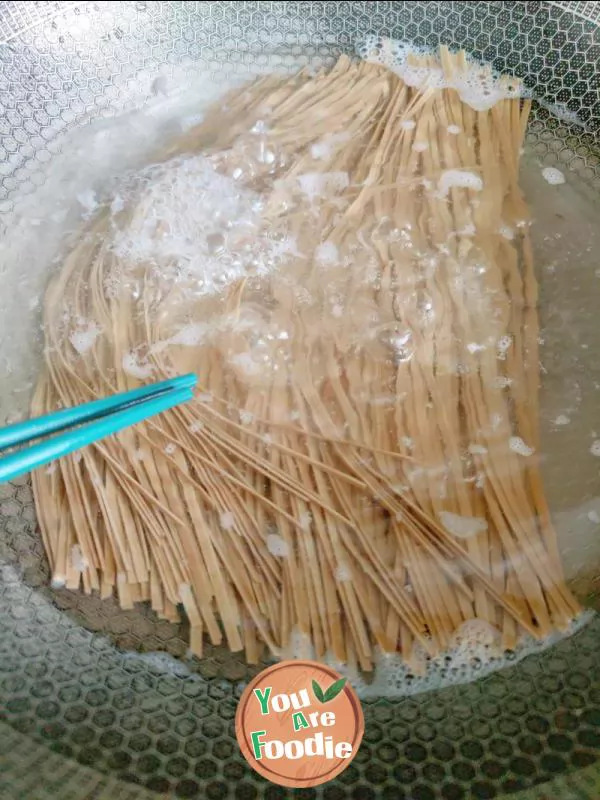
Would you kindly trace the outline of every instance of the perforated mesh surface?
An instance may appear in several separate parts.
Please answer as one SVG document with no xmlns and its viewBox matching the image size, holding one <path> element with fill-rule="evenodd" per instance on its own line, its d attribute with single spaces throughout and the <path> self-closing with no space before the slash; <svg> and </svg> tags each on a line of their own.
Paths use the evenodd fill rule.
<svg viewBox="0 0 600 800">
<path fill-rule="evenodd" d="M 561 164 L 600 189 L 600 161 L 596 139 L 600 130 L 600 3 L 405 2 L 194 3 L 129 2 L 77 3 L 1 3 L 0 8 L 0 182 L 0 209 L 7 213 L 18 190 L 32 190 L 44 180 L 44 166 L 59 146 L 58 134 L 75 124 L 128 107 L 148 75 L 201 65 L 221 77 L 227 72 L 254 73 L 269 63 L 291 68 L 301 59 L 323 64 L 368 32 L 382 33 L 430 47 L 443 43 L 466 48 L 475 56 L 522 77 L 538 99 L 528 134 L 529 143 L 545 164 Z M 177 671 L 176 662 L 127 654 L 164 652 L 181 659 L 186 651 L 185 630 L 155 619 L 150 611 L 121 612 L 113 603 L 50 590 L 28 482 L 0 486 L 0 698 L 1 741 L 0 796 L 26 798 L 142 797 L 133 784 L 183 797 L 281 798 L 288 794 L 254 776 L 240 756 L 232 730 L 237 698 L 252 672 L 240 659 L 214 647 L 205 659 L 188 664 L 192 674 Z M 600 625 L 598 621 L 552 650 L 472 685 L 397 702 L 379 701 L 367 704 L 365 742 L 352 765 L 335 784 L 293 796 L 335 798 L 490 798 L 543 783 L 559 773 L 573 774 L 591 766 L 600 752 Z M 583 774 L 530 797 L 597 797 L 599 793 L 593 774 Z"/>
</svg>

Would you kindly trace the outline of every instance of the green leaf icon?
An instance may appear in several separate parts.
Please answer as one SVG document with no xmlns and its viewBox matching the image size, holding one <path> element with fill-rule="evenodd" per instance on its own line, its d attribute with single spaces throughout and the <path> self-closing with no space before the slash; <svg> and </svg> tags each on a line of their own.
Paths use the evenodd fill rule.
<svg viewBox="0 0 600 800">
<path fill-rule="evenodd" d="M 324 696 L 324 700 L 321 702 L 328 702 L 332 700 L 339 695 L 341 691 L 342 691 L 347 680 L 346 678 L 341 678 L 336 681 L 325 691 Z"/>
<path fill-rule="evenodd" d="M 312 688 L 316 698 L 322 703 L 325 703 L 324 695 L 323 691 L 317 681 L 313 679 L 312 682 Z"/>
<path fill-rule="evenodd" d="M 324 693 L 323 690 L 317 682 L 313 678 L 312 683 L 312 687 L 316 698 L 322 703 L 326 703 L 334 699 L 342 690 L 346 682 L 347 678 L 341 678 L 330 685 Z"/>
</svg>

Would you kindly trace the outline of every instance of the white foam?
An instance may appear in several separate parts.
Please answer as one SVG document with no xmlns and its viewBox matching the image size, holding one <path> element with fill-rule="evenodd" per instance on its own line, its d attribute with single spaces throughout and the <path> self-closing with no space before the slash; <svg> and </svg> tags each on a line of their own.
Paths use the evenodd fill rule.
<svg viewBox="0 0 600 800">
<path fill-rule="evenodd" d="M 463 516 L 447 511 L 440 511 L 438 516 L 442 524 L 447 531 L 458 538 L 465 539 L 470 538 L 486 530 L 488 526 L 487 522 L 484 518 Z"/>
<path fill-rule="evenodd" d="M 416 48 L 412 44 L 388 38 L 370 35 L 357 48 L 360 56 L 367 61 L 383 65 L 395 72 L 407 85 L 424 90 L 428 88 L 450 88 L 455 89 L 464 103 L 479 111 L 486 111 L 502 99 L 521 97 L 525 95 L 524 87 L 519 80 L 498 75 L 488 66 L 470 60 L 462 71 L 457 70 L 450 76 L 445 75 L 434 52 Z M 416 66 L 414 56 L 428 55 L 432 66 Z"/>
<path fill-rule="evenodd" d="M 522 456 L 527 457 L 531 456 L 535 452 L 534 448 L 527 445 L 522 438 L 517 436 L 514 436 L 509 439 L 509 448 L 514 452 Z"/>
<path fill-rule="evenodd" d="M 506 335 L 499 338 L 497 342 L 497 349 L 498 357 L 503 361 L 506 357 L 506 353 L 510 348 L 512 344 L 512 338 L 510 335 Z"/>
<path fill-rule="evenodd" d="M 600 515 L 596 510 L 592 510 L 587 513 L 588 520 L 589 519 L 592 523 L 596 524 L 600 524 Z"/>
<path fill-rule="evenodd" d="M 590 447 L 590 452 L 593 456 L 600 457 L 600 439 L 593 441 Z"/>
<path fill-rule="evenodd" d="M 204 323 L 191 323 L 181 328 L 178 332 L 168 339 L 168 344 L 178 344 L 186 346 L 195 346 L 201 343 L 204 339 L 208 330 L 208 326 Z"/>
<path fill-rule="evenodd" d="M 267 548 L 272 555 L 283 559 L 289 555 L 289 547 L 286 541 L 281 536 L 272 533 L 267 535 Z"/>
<path fill-rule="evenodd" d="M 465 170 L 450 169 L 443 172 L 438 181 L 438 196 L 442 198 L 446 198 L 451 188 L 461 188 L 470 189 L 474 191 L 481 191 L 483 188 L 483 181 L 479 176 L 472 172 Z"/>
<path fill-rule="evenodd" d="M 452 135 L 459 135 L 461 132 L 461 128 L 457 125 L 451 125 L 447 126 L 447 132 Z"/>
<path fill-rule="evenodd" d="M 337 191 L 341 191 L 349 186 L 349 177 L 347 172 L 331 172 L 327 173 L 313 172 L 298 175 L 296 179 L 299 187 L 309 201 L 313 201 L 319 197 Z"/>
<path fill-rule="evenodd" d="M 94 322 L 90 322 L 83 328 L 74 332 L 69 336 L 69 340 L 77 352 L 82 354 L 90 350 L 98 336 L 102 333 L 102 329 Z"/>
<path fill-rule="evenodd" d="M 277 260 L 273 244 L 267 236 L 261 234 L 261 213 L 263 200 L 257 192 L 242 187 L 232 178 L 218 171 L 211 158 L 203 154 L 173 159 L 163 164 L 150 166 L 130 179 L 130 183 L 120 187 L 119 193 L 128 195 L 139 210 L 125 228 L 118 228 L 114 236 L 113 251 L 130 269 L 138 264 L 149 265 L 156 283 L 177 284 L 182 296 L 193 298 L 220 293 L 229 285 L 249 275 L 258 276 L 266 275 L 276 266 Z M 201 323 L 193 323 L 184 327 L 168 341 L 172 344 L 195 345 L 201 342 L 206 329 Z"/>
<path fill-rule="evenodd" d="M 299 522 L 302 529 L 309 532 L 312 522 L 312 515 L 309 511 L 304 511 L 299 514 Z"/>
<path fill-rule="evenodd" d="M 153 367 L 147 360 L 138 358 L 137 354 L 134 352 L 129 352 L 124 355 L 122 361 L 122 367 L 125 372 L 131 376 L 143 380 L 151 377 L 153 373 Z"/>
<path fill-rule="evenodd" d="M 482 455 L 487 453 L 488 451 L 486 447 L 478 444 L 470 444 L 468 448 L 469 453 L 473 455 Z"/>
<path fill-rule="evenodd" d="M 89 563 L 84 557 L 81 548 L 78 544 L 74 544 L 71 549 L 71 562 L 74 569 L 78 572 L 82 573 L 89 568 Z"/>
<path fill-rule="evenodd" d="M 410 119 L 409 120 L 405 120 L 400 123 L 400 127 L 404 130 L 412 130 L 416 127 L 416 123 L 414 120 Z"/>
<path fill-rule="evenodd" d="M 560 426 L 564 426 L 569 424 L 571 420 L 570 419 L 567 415 L 561 414 L 556 417 L 554 421 L 554 424 Z"/>
<path fill-rule="evenodd" d="M 328 265 L 337 263 L 339 259 L 339 254 L 337 246 L 332 241 L 325 241 L 317 246 L 315 250 L 315 258 L 319 263 Z"/>
<path fill-rule="evenodd" d="M 235 517 L 233 513 L 228 511 L 220 514 L 219 521 L 220 527 L 224 530 L 232 530 L 235 525 Z"/>
<path fill-rule="evenodd" d="M 561 170 L 557 168 L 553 167 L 547 167 L 542 170 L 542 176 L 546 181 L 549 185 L 560 185 L 565 183 L 565 177 Z"/>
<path fill-rule="evenodd" d="M 98 207 L 98 200 L 95 192 L 91 188 L 77 194 L 77 200 L 83 208 L 86 216 L 90 216 Z"/>
<path fill-rule="evenodd" d="M 326 135 L 323 139 L 311 145 L 310 151 L 313 159 L 317 160 L 325 160 L 330 159 L 341 144 L 349 140 L 350 134 L 346 132 L 341 133 Z"/>
<path fill-rule="evenodd" d="M 342 582 L 347 582 L 352 580 L 352 573 L 349 567 L 344 564 L 340 564 L 336 569 L 335 573 L 335 577 L 337 581 Z"/>
<path fill-rule="evenodd" d="M 486 345 L 472 342 L 467 344 L 466 349 L 472 354 L 486 350 Z"/>
</svg>

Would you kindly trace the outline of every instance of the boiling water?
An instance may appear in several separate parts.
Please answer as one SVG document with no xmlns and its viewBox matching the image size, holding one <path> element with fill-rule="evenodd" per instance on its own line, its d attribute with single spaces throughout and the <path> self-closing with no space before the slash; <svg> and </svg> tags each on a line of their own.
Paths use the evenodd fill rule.
<svg viewBox="0 0 600 800">
<path fill-rule="evenodd" d="M 540 289 L 542 393 L 541 398 L 542 451 L 540 455 L 548 496 L 558 533 L 567 576 L 582 593 L 589 592 L 600 565 L 600 497 L 597 485 L 600 462 L 600 353 L 597 346 L 597 309 L 600 302 L 600 269 L 595 255 L 600 252 L 597 197 L 570 172 L 563 180 L 543 172 L 545 166 L 526 150 L 523 158 L 521 182 L 533 216 L 532 232 Z M 28 400 L 39 365 L 42 341 L 40 311 L 44 287 L 50 272 L 83 219 L 91 215 L 104 194 L 118 198 L 114 188 L 124 171 L 142 167 L 160 142 L 178 134 L 198 118 L 198 100 L 187 95 L 174 102 L 157 102 L 139 114 L 76 132 L 49 170 L 47 182 L 34 198 L 22 198 L 9 225 L 0 250 L 0 274 L 5 288 L 0 309 L 0 347 L 4 390 L 0 399 L 0 423 L 26 416 Z M 495 644 L 488 630 L 476 626 L 458 633 L 451 656 L 428 665 L 424 678 L 416 679 L 393 657 L 380 657 L 374 682 L 369 686 L 352 675 L 362 694 L 395 695 L 468 679 L 505 663 L 500 653 L 490 660 L 491 649 Z M 73 344 L 83 353 L 98 332 L 86 327 Z M 294 636 L 288 655 L 311 655 L 300 636 Z M 540 646 L 524 641 L 517 656 L 521 656 Z M 337 255 L 324 250 L 317 255 L 326 262 Z"/>
</svg>

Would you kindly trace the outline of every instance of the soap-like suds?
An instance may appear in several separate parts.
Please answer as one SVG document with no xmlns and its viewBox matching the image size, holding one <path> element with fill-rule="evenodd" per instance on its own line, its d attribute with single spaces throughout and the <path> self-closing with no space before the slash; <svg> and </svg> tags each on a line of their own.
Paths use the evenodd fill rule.
<svg viewBox="0 0 600 800">
<path fill-rule="evenodd" d="M 337 247 L 332 241 L 326 241 L 318 245 L 315 250 L 315 258 L 319 263 L 328 265 L 333 264 L 339 261 L 339 252 Z"/>
<path fill-rule="evenodd" d="M 141 359 L 133 352 L 125 353 L 122 360 L 122 367 L 125 372 L 131 376 L 143 380 L 151 377 L 153 373 L 153 367 L 147 360 Z"/>
<path fill-rule="evenodd" d="M 554 420 L 554 424 L 559 426 L 563 426 L 568 425 L 571 421 L 569 417 L 563 414 L 557 416 Z"/>
<path fill-rule="evenodd" d="M 305 531 L 309 531 L 311 527 L 312 521 L 312 515 L 309 511 L 304 511 L 299 514 L 299 521 L 301 528 Z"/>
<path fill-rule="evenodd" d="M 335 577 L 337 581 L 342 582 L 352 581 L 352 573 L 350 569 L 347 565 L 339 565 L 335 572 Z"/>
<path fill-rule="evenodd" d="M 88 561 L 83 557 L 82 551 L 80 546 L 76 544 L 72 546 L 71 551 L 71 562 L 74 570 L 81 573 L 88 569 L 89 565 Z"/>
<path fill-rule="evenodd" d="M 522 438 L 517 436 L 514 436 L 509 439 L 509 446 L 510 450 L 522 456 L 526 457 L 531 456 L 535 452 L 534 448 L 527 445 Z"/>
<path fill-rule="evenodd" d="M 280 536 L 276 534 L 268 534 L 266 540 L 268 550 L 272 555 L 283 559 L 289 555 L 289 547 L 286 541 Z"/>
<path fill-rule="evenodd" d="M 463 516 L 447 511 L 440 511 L 438 516 L 442 524 L 447 531 L 458 538 L 465 539 L 469 538 L 487 530 L 488 526 L 487 522 L 484 518 Z"/>
<path fill-rule="evenodd" d="M 600 439 L 594 441 L 593 442 L 590 447 L 590 452 L 593 456 L 600 457 Z"/>
<path fill-rule="evenodd" d="M 87 326 L 72 333 L 69 337 L 69 341 L 78 353 L 83 354 L 90 350 L 99 335 L 101 334 L 102 330 L 96 323 L 90 322 Z"/>
<path fill-rule="evenodd" d="M 447 127 L 447 132 L 452 135 L 459 135 L 461 132 L 461 128 L 457 125 L 452 124 L 448 126 Z"/>
<path fill-rule="evenodd" d="M 410 43 L 370 34 L 357 48 L 359 55 L 367 61 L 384 65 L 396 73 L 407 85 L 425 90 L 427 88 L 454 88 L 463 102 L 478 111 L 486 111 L 502 99 L 520 97 L 526 94 L 522 83 L 518 80 L 495 74 L 488 65 L 482 65 L 473 61 L 467 62 L 464 70 L 454 72 L 452 76 L 446 76 L 434 52 L 420 50 Z M 426 54 L 430 56 L 431 66 L 416 65 L 412 56 Z"/>
<path fill-rule="evenodd" d="M 95 191 L 88 189 L 76 195 L 79 203 L 83 208 L 86 216 L 90 216 L 98 207 L 98 201 Z"/>
<path fill-rule="evenodd" d="M 233 513 L 228 511 L 220 514 L 219 521 L 220 527 L 224 530 L 232 530 L 235 525 L 235 517 Z"/>
<path fill-rule="evenodd" d="M 502 224 L 499 229 L 499 232 L 502 237 L 510 241 L 514 239 L 515 234 L 513 229 L 509 226 L 505 224 Z"/>
<path fill-rule="evenodd" d="M 548 184 L 553 185 L 560 185 L 565 183 L 565 177 L 563 173 L 558 168 L 552 167 L 547 167 L 542 170 L 542 175 Z"/>
<path fill-rule="evenodd" d="M 466 347 L 469 353 L 474 354 L 486 350 L 486 345 L 472 342 L 473 343 L 468 343 Z"/>
<path fill-rule="evenodd" d="M 481 191 L 483 188 L 483 181 L 479 176 L 472 172 L 465 170 L 451 169 L 443 172 L 438 182 L 438 196 L 445 199 L 452 188 L 459 188 L 470 189 L 474 191 Z"/>
<path fill-rule="evenodd" d="M 250 411 L 245 409 L 239 410 L 239 415 L 240 423 L 244 425 L 251 425 L 254 421 L 255 418 L 253 413 Z"/>
<path fill-rule="evenodd" d="M 473 455 L 485 455 L 488 451 L 486 447 L 482 445 L 476 444 L 470 444 L 468 448 L 469 453 Z"/>
<path fill-rule="evenodd" d="M 400 127 L 404 130 L 413 130 L 416 126 L 416 122 L 413 120 L 408 119 L 410 120 L 405 120 L 400 123 Z"/>
</svg>

